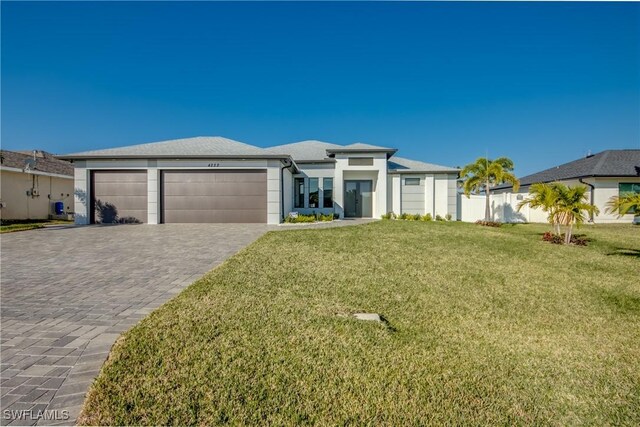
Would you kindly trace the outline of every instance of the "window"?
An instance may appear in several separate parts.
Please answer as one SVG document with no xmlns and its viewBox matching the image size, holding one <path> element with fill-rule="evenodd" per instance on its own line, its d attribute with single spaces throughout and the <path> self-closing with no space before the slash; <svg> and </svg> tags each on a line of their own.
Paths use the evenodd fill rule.
<svg viewBox="0 0 640 427">
<path fill-rule="evenodd" d="M 371 157 L 356 157 L 352 158 L 348 158 L 348 165 L 351 166 L 373 166 L 373 158 Z"/>
<path fill-rule="evenodd" d="M 323 208 L 332 208 L 333 206 L 332 194 L 333 192 L 333 178 L 323 178 Z"/>
<path fill-rule="evenodd" d="M 619 197 L 623 197 L 636 194 L 640 194 L 640 183 L 619 183 Z M 630 209 L 629 213 L 635 214 L 635 209 Z"/>
<path fill-rule="evenodd" d="M 318 178 L 309 178 L 309 208 L 319 208 L 319 183 Z"/>
<path fill-rule="evenodd" d="M 304 208 L 304 199 L 305 193 L 304 182 L 304 178 L 294 178 L 294 208 Z"/>
<path fill-rule="evenodd" d="M 420 185 L 420 178 L 405 178 L 405 185 L 408 186 L 416 186 Z"/>
</svg>

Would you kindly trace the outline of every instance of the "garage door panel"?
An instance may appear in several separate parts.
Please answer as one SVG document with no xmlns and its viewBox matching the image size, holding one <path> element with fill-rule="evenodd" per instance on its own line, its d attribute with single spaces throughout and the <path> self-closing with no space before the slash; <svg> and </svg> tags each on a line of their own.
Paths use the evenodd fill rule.
<svg viewBox="0 0 640 427">
<path fill-rule="evenodd" d="M 147 187 L 147 183 L 137 183 L 123 182 L 119 183 L 115 182 L 110 182 L 106 183 L 102 182 L 96 182 L 94 186 L 94 191 L 98 194 L 106 196 L 134 196 L 138 197 L 146 193 Z"/>
<path fill-rule="evenodd" d="M 162 171 L 162 187 L 163 221 L 167 223 L 263 223 L 267 221 L 267 182 L 265 170 L 238 170 L 232 171 L 207 170 L 203 171 Z"/>
<path fill-rule="evenodd" d="M 147 179 L 146 171 L 94 171 L 94 175 L 96 179 L 96 182 L 105 183 L 130 183 L 137 182 L 146 183 Z"/>
<path fill-rule="evenodd" d="M 183 210 L 183 207 L 189 207 L 189 209 L 203 209 L 224 210 L 230 207 L 233 209 L 254 209 L 263 210 L 267 203 L 266 196 L 258 198 L 239 196 L 217 196 L 213 197 L 209 196 L 171 196 L 171 206 L 165 210 Z"/>
<path fill-rule="evenodd" d="M 208 183 L 217 182 L 238 182 L 239 178 L 243 182 L 260 182 L 264 181 L 265 172 L 261 170 L 238 170 L 236 171 L 200 171 L 196 172 L 192 171 L 165 171 L 165 183 L 181 183 L 204 182 Z"/>
<path fill-rule="evenodd" d="M 266 181 L 262 183 L 244 183 L 240 185 L 231 182 L 227 183 L 206 183 L 200 182 L 196 183 L 192 182 L 188 183 L 166 183 L 164 187 L 164 192 L 165 196 L 177 197 L 182 196 L 204 196 L 209 197 L 214 196 L 264 196 L 266 192 Z"/>
<path fill-rule="evenodd" d="M 246 210 L 242 211 L 234 210 L 192 210 L 172 211 L 165 211 L 165 222 L 168 223 L 264 223 L 267 219 L 266 211 L 258 210 Z"/>
<path fill-rule="evenodd" d="M 147 222 L 147 171 L 93 171 L 92 176 L 92 198 L 94 210 L 94 222 L 98 223 L 105 222 L 115 222 L 124 218 L 134 218 L 141 222 Z"/>
</svg>

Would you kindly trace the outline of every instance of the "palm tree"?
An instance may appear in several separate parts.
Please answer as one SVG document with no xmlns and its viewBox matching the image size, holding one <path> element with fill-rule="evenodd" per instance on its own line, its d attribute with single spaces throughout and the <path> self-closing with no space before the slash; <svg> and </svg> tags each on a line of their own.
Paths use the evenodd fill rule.
<svg viewBox="0 0 640 427">
<path fill-rule="evenodd" d="M 548 213 L 548 221 L 554 228 L 556 234 L 560 235 L 560 225 L 557 216 L 556 207 L 558 199 L 558 193 L 556 190 L 555 183 L 550 184 L 544 183 L 531 184 L 529 191 L 530 197 L 529 197 L 518 204 L 517 208 L 518 212 L 525 206 L 535 209 L 538 208 L 547 213 Z"/>
<path fill-rule="evenodd" d="M 630 213 L 634 214 L 634 222 L 638 219 L 640 219 L 640 193 L 633 193 L 622 196 L 615 196 L 611 197 L 607 204 L 607 212 L 617 214 L 618 218 Z"/>
<path fill-rule="evenodd" d="M 598 214 L 599 210 L 596 206 L 588 203 L 586 194 L 588 190 L 587 186 L 580 185 L 572 187 L 559 183 L 554 183 L 554 191 L 557 195 L 557 199 L 555 209 L 557 221 L 566 227 L 565 240 L 565 244 L 570 244 L 574 223 L 578 228 L 588 219 L 588 215 Z"/>
<path fill-rule="evenodd" d="M 491 221 L 490 198 L 490 188 L 507 182 L 512 184 L 514 192 L 519 189 L 519 180 L 511 173 L 514 168 L 513 161 L 508 158 L 503 157 L 493 160 L 482 157 L 467 165 L 460 171 L 460 177 L 464 180 L 462 186 L 464 193 L 468 198 L 471 193 L 478 193 L 484 190 L 486 199 L 485 214 L 485 221 Z"/>
</svg>

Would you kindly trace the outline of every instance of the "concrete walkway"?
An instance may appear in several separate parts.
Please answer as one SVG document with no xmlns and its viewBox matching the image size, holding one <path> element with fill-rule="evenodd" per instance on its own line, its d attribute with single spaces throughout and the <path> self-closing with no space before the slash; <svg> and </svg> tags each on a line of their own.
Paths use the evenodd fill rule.
<svg viewBox="0 0 640 427">
<path fill-rule="evenodd" d="M 269 230 L 279 228 L 263 225 L 215 224 L 177 225 L 138 225 L 65 227 L 10 233 L 1 235 L 0 337 L 2 425 L 65 425 L 74 424 L 89 386 L 98 373 L 117 337 L 122 333 L 208 271 Z"/>
</svg>

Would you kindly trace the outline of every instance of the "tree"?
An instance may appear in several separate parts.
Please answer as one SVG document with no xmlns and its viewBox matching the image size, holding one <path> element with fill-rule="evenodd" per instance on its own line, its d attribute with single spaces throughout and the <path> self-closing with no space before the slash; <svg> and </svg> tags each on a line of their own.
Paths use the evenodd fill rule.
<svg viewBox="0 0 640 427">
<path fill-rule="evenodd" d="M 519 180 L 512 173 L 514 166 L 513 161 L 505 157 L 492 160 L 482 157 L 467 165 L 460 171 L 460 176 L 463 180 L 462 186 L 464 193 L 468 198 L 471 193 L 479 193 L 484 190 L 486 199 L 485 212 L 485 221 L 491 221 L 490 198 L 490 188 L 505 183 L 510 183 L 516 192 L 519 188 Z"/>
<path fill-rule="evenodd" d="M 529 197 L 518 204 L 517 209 L 519 211 L 525 206 L 536 209 L 537 207 L 548 214 L 547 218 L 549 222 L 554 228 L 556 234 L 560 235 L 560 224 L 557 215 L 556 207 L 558 202 L 558 193 L 555 186 L 555 183 L 550 184 L 544 183 L 531 184 L 529 191 Z"/>
<path fill-rule="evenodd" d="M 618 218 L 630 213 L 634 214 L 634 218 L 640 218 L 640 193 L 633 193 L 622 196 L 615 196 L 611 197 L 607 204 L 607 212 L 614 214 L 617 214 Z"/>
<path fill-rule="evenodd" d="M 555 208 L 557 219 L 558 222 L 566 227 L 565 236 L 565 244 L 570 244 L 574 224 L 578 227 L 588 219 L 588 215 L 599 213 L 599 209 L 594 205 L 588 203 L 586 194 L 588 190 L 587 186 L 580 185 L 572 187 L 559 183 L 554 183 L 554 187 L 558 197 Z"/>
</svg>

